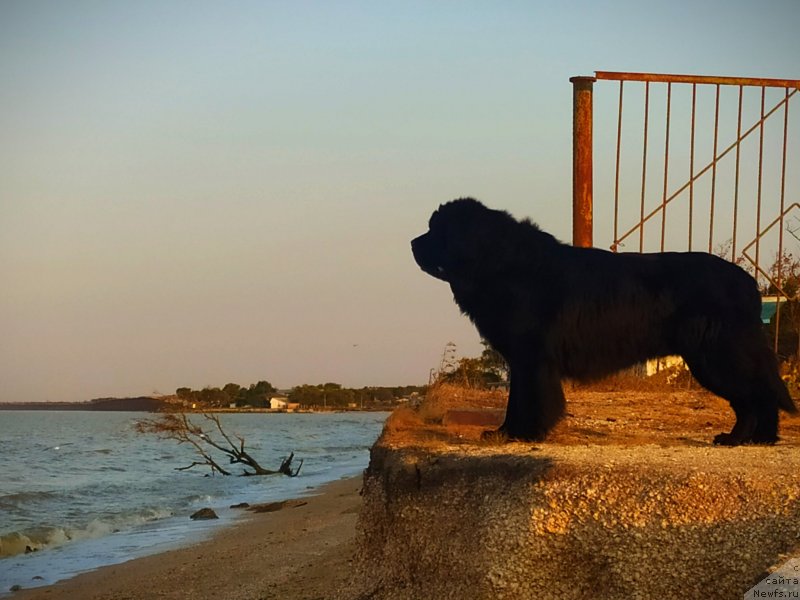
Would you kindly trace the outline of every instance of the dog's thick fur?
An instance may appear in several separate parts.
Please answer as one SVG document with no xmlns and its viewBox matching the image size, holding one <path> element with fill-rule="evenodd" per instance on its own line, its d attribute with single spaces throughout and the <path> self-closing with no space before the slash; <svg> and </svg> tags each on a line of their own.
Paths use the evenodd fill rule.
<svg viewBox="0 0 800 600">
<path fill-rule="evenodd" d="M 706 253 L 617 254 L 597 249 L 576 248 L 561 243 L 529 221 L 518 222 L 506 212 L 490 209 L 470 197 L 443 204 L 430 218 L 429 231 L 411 242 L 415 260 L 425 272 L 450 284 L 457 305 L 473 321 L 482 337 L 504 356 L 510 368 L 510 390 L 505 421 L 500 430 L 513 439 L 541 440 L 565 412 L 561 379 L 592 380 L 654 357 L 682 355 L 695 378 L 706 388 L 729 401 L 737 418 L 731 432 L 715 436 L 716 444 L 773 443 L 777 440 L 778 408 L 795 413 L 795 407 L 778 372 L 775 356 L 769 347 L 760 320 L 761 302 L 755 280 L 736 265 Z"/>
</svg>

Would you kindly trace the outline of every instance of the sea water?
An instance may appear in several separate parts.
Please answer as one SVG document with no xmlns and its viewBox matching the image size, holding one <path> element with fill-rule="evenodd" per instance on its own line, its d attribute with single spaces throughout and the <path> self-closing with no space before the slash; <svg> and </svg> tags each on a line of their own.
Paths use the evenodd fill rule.
<svg viewBox="0 0 800 600">
<path fill-rule="evenodd" d="M 138 413 L 61 411 L 0 411 L 0 596 L 16 585 L 25 588 L 48 584 L 98 567 L 181 546 L 204 538 L 216 527 L 231 522 L 243 513 L 230 505 L 280 500 L 308 494 L 324 483 L 359 474 L 368 465 L 369 449 L 379 434 L 387 414 L 366 412 L 291 414 L 248 413 L 219 415 L 225 432 L 245 438 L 245 448 L 264 468 L 277 470 L 283 458 L 294 451 L 294 469 L 303 460 L 302 470 L 295 479 L 281 475 L 246 477 L 213 475 L 204 467 L 177 471 L 199 459 L 190 445 L 135 432 L 136 421 L 153 415 Z M 213 521 L 190 521 L 189 516 L 201 507 L 213 508 L 221 518 Z M 215 455 L 220 465 L 236 474 L 243 469 L 238 465 L 228 465 L 225 456 Z M 210 432 L 201 415 L 191 415 L 191 420 Z"/>
</svg>

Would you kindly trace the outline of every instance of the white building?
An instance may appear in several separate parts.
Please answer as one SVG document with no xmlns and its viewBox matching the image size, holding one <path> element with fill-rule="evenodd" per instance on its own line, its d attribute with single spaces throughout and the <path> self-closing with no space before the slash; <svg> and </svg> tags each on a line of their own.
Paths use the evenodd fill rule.
<svg viewBox="0 0 800 600">
<path fill-rule="evenodd" d="M 286 410 L 288 407 L 288 403 L 287 398 L 283 397 L 271 397 L 270 400 L 270 408 L 273 410 Z"/>
</svg>

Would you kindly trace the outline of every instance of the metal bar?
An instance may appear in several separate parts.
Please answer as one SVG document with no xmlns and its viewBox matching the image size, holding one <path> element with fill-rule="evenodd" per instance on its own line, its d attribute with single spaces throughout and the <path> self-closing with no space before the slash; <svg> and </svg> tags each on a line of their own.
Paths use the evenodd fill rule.
<svg viewBox="0 0 800 600">
<path fill-rule="evenodd" d="M 786 172 L 788 155 L 789 101 L 800 89 L 800 79 L 780 79 L 698 76 L 673 74 L 626 73 L 597 71 L 595 80 L 608 80 L 619 81 L 619 99 L 615 172 L 613 251 L 638 230 L 639 234 L 639 252 L 644 251 L 645 228 L 648 220 L 661 213 L 661 251 L 665 250 L 667 205 L 689 188 L 688 226 L 689 250 L 693 249 L 694 183 L 711 170 L 709 215 L 708 252 L 713 251 L 717 213 L 717 174 L 723 172 L 718 163 L 735 148 L 735 171 L 730 259 L 736 262 L 739 243 L 738 227 L 741 179 L 742 142 L 757 129 L 759 134 L 758 151 L 755 237 L 741 252 L 741 256 L 753 264 L 760 288 L 765 281 L 766 289 L 777 290 L 781 296 L 777 305 L 774 321 L 774 344 L 777 353 L 782 318 L 781 299 L 788 297 L 784 289 L 785 241 L 784 229 L 788 212 L 800 208 L 796 202 L 787 208 Z M 623 88 L 625 80 L 645 83 L 640 212 L 640 221 L 620 237 L 620 185 L 623 103 Z M 692 84 L 692 99 L 689 180 L 669 196 L 669 173 L 671 118 L 671 88 L 672 84 Z M 663 184 L 661 204 L 646 213 L 649 128 L 649 101 L 650 83 L 667 83 Z M 780 191 L 780 214 L 767 228 L 762 230 L 764 205 L 773 205 L 771 187 L 764 184 L 765 169 L 770 172 L 765 154 L 766 130 L 765 121 L 782 107 L 784 111 L 784 123 Z M 712 161 L 695 172 L 697 85 L 712 85 L 716 86 Z M 722 85 L 738 87 L 738 102 L 736 140 L 721 152 L 719 150 L 721 90 Z M 743 100 L 745 87 L 761 88 L 760 119 L 743 133 Z M 778 255 L 773 267 L 761 268 L 761 244 L 767 255 L 767 235 L 777 226 Z M 766 88 L 781 88 L 785 90 L 784 97 L 767 112 Z M 748 252 L 755 246 L 755 260 Z"/>
<path fill-rule="evenodd" d="M 633 81 L 660 83 L 680 83 L 747 86 L 762 87 L 776 87 L 800 89 L 800 80 L 792 79 L 753 78 L 708 76 L 692 75 L 618 72 L 596 71 L 594 77 L 598 80 Z"/>
<path fill-rule="evenodd" d="M 756 225 L 756 247 L 755 254 L 756 262 L 760 264 L 760 238 L 759 233 L 761 229 L 762 184 L 763 164 L 764 127 L 765 92 L 767 88 L 761 87 L 761 119 L 759 123 L 759 154 L 758 165 L 757 188 L 757 202 Z"/>
<path fill-rule="evenodd" d="M 783 248 L 784 236 L 785 187 L 786 169 L 787 142 L 788 136 L 788 117 L 789 105 L 787 101 L 784 107 L 784 119 L 783 142 L 782 153 L 781 176 L 780 202 L 781 208 L 779 232 L 778 280 L 779 288 L 783 286 L 783 266 L 784 252 Z M 780 301 L 778 301 L 776 306 L 775 329 L 775 344 L 774 349 L 777 354 L 778 348 L 780 325 Z M 784 93 L 788 97 L 788 88 Z"/>
<path fill-rule="evenodd" d="M 647 157 L 648 129 L 649 103 L 649 82 L 645 82 L 645 94 L 643 148 L 642 174 L 641 187 L 640 218 L 639 229 L 640 227 L 639 252 L 643 252 L 644 226 L 645 221 L 644 217 L 645 207 L 646 183 Z"/>
<path fill-rule="evenodd" d="M 710 200 L 709 244 L 707 252 L 712 253 L 713 249 L 713 233 L 714 227 L 715 205 L 717 163 L 715 159 L 712 163 L 712 180 Z M 716 89 L 714 127 L 714 139 L 712 156 L 716 158 L 718 150 L 718 137 L 720 86 L 717 84 Z"/>
<path fill-rule="evenodd" d="M 592 89 L 595 79 L 591 77 L 574 77 L 569 80 L 573 83 L 573 246 L 591 247 L 593 243 L 593 206 L 592 133 Z"/>
<path fill-rule="evenodd" d="M 785 209 L 785 191 L 786 171 L 787 153 L 789 106 L 788 101 L 784 105 L 784 121 L 783 140 L 782 153 L 781 176 L 780 201 L 781 209 L 781 224 L 779 238 L 779 247 L 782 253 L 783 245 L 783 239 L 784 228 L 783 217 Z M 788 99 L 788 88 L 785 93 L 787 101 Z"/>
<path fill-rule="evenodd" d="M 665 247 L 666 220 L 666 205 L 665 201 L 667 196 L 668 180 L 669 156 L 670 119 L 671 113 L 671 88 L 672 84 L 668 82 L 667 88 L 666 124 L 665 137 L 664 170 L 662 202 L 661 238 L 660 251 L 663 252 Z"/>
<path fill-rule="evenodd" d="M 692 178 L 667 198 L 666 202 L 669 203 L 677 197 L 710 169 L 714 163 L 722 159 L 735 147 L 750 135 L 754 131 L 763 125 L 764 121 L 768 118 L 796 94 L 798 90 L 792 90 L 785 98 L 778 103 L 758 121 L 736 140 L 718 155 L 714 160 L 701 170 L 695 174 Z M 645 222 L 649 220 L 661 210 L 660 206 L 646 215 L 642 220 L 620 237 L 617 243 L 620 243 L 643 226 Z"/>
<path fill-rule="evenodd" d="M 616 242 L 618 233 L 619 213 L 619 191 L 620 169 L 621 143 L 622 122 L 623 102 L 623 88 L 624 82 L 620 80 L 619 86 L 618 122 L 617 133 L 615 176 L 614 209 L 613 238 L 615 243 L 612 247 L 616 252 Z"/>
<path fill-rule="evenodd" d="M 734 198 L 733 223 L 731 261 L 736 261 L 737 226 L 738 218 L 739 185 L 740 177 L 740 156 L 741 146 L 738 142 L 736 146 L 735 169 Z M 739 86 L 737 126 L 737 140 L 741 138 L 742 111 L 743 97 L 743 86 Z"/>
<path fill-rule="evenodd" d="M 617 233 L 619 233 L 619 165 L 620 153 L 622 146 L 622 86 L 626 83 L 623 81 L 619 81 L 619 106 L 617 109 L 617 154 L 616 163 L 614 167 L 614 242 L 617 241 Z M 612 247 L 616 253 L 616 243 Z"/>
<path fill-rule="evenodd" d="M 781 215 L 777 217 L 746 246 L 742 251 L 742 256 L 749 261 L 754 268 L 757 274 L 763 275 L 766 280 L 776 288 L 781 295 L 788 298 L 789 296 L 768 272 L 761 268 L 754 258 L 749 255 L 748 252 L 752 246 L 756 245 L 758 239 L 765 235 L 791 211 L 796 209 L 800 210 L 800 204 L 795 202 L 786 208 Z"/>
<path fill-rule="evenodd" d="M 689 222 L 688 226 L 689 234 L 689 239 L 688 250 L 692 251 L 693 225 L 694 195 L 694 167 L 695 145 L 696 95 L 696 84 L 692 84 L 692 101 L 690 151 L 690 174 L 689 197 Z"/>
<path fill-rule="evenodd" d="M 791 210 L 796 209 L 800 210 L 800 203 L 794 202 L 782 212 L 784 213 L 775 218 L 763 231 L 759 232 L 755 238 L 742 250 L 742 254 L 748 258 L 752 263 L 754 259 L 747 254 L 751 247 L 757 243 L 757 240 L 767 234 L 774 226 L 780 222 L 782 218 L 786 216 Z"/>
</svg>

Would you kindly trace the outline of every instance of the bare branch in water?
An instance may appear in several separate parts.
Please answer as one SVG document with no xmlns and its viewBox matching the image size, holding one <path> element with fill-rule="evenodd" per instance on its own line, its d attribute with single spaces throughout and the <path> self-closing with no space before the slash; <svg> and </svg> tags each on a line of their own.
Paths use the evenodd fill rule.
<svg viewBox="0 0 800 600">
<path fill-rule="evenodd" d="M 223 428 L 218 414 L 200 413 L 209 425 L 209 431 L 204 430 L 202 426 L 192 422 L 185 412 L 162 414 L 154 418 L 141 419 L 135 423 L 135 429 L 138 433 L 155 435 L 164 439 L 174 440 L 179 444 L 189 444 L 202 460 L 176 469 L 183 471 L 199 466 L 208 466 L 213 474 L 231 475 L 231 472 L 222 467 L 211 454 L 215 450 L 228 457 L 229 464 L 241 464 L 253 470 L 249 472 L 246 467 L 240 475 L 247 476 L 281 474 L 292 477 L 297 476 L 303 463 L 302 458 L 296 470 L 292 471 L 291 464 L 295 453 L 283 460 L 278 470 L 264 469 L 245 449 L 245 437 L 234 435 L 235 441 Z"/>
</svg>

